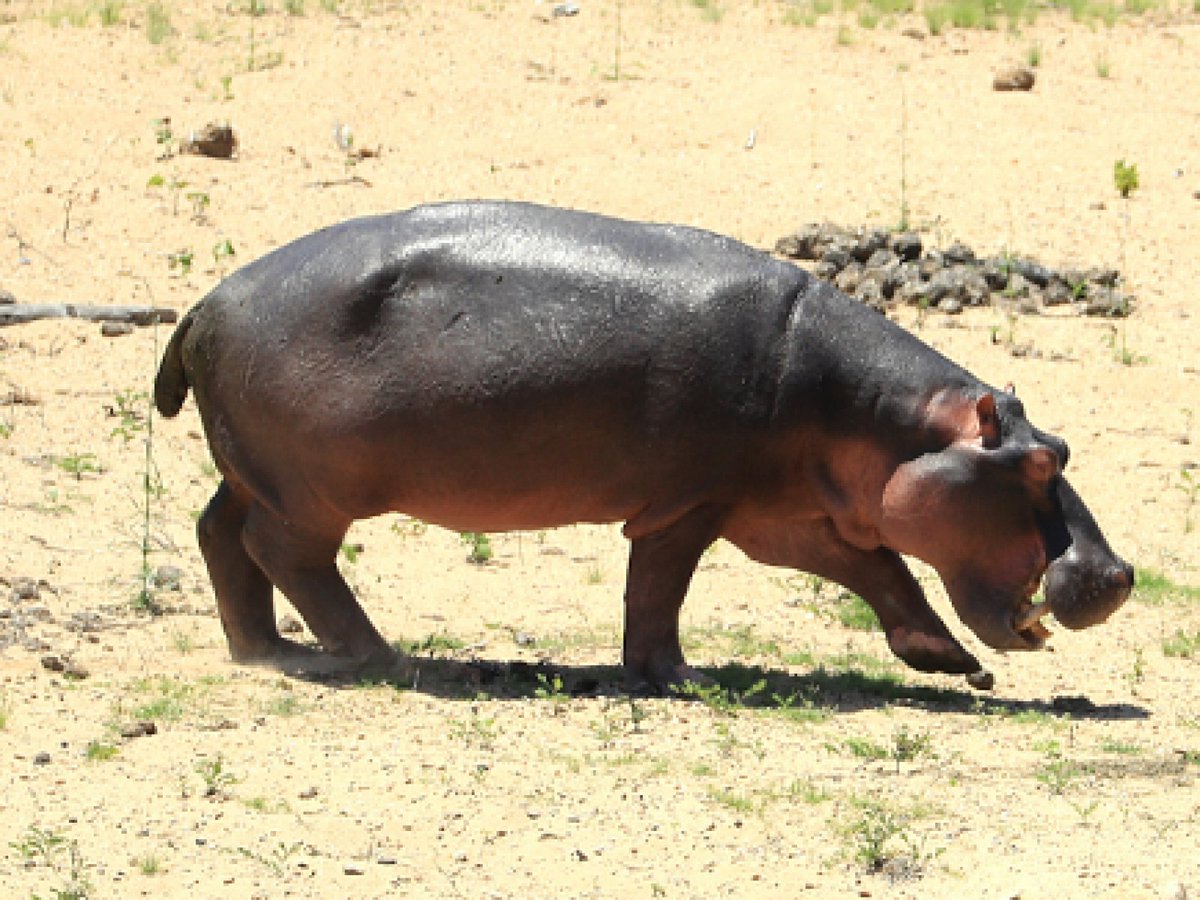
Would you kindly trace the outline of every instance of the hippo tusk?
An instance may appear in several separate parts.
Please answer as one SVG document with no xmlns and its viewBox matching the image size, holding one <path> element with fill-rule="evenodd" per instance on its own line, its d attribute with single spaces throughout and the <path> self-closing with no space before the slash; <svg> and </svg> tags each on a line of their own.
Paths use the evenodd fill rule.
<svg viewBox="0 0 1200 900">
<path fill-rule="evenodd" d="M 1040 623 L 1041 619 L 1051 612 L 1051 608 L 1048 602 L 1032 604 L 1017 612 L 1014 618 L 1013 629 L 1018 632 L 1027 630 Z"/>
</svg>

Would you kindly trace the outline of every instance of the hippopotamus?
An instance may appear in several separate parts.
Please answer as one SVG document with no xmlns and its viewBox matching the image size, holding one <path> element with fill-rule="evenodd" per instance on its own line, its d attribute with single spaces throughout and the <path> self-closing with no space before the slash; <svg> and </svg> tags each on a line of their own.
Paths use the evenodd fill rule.
<svg viewBox="0 0 1200 900">
<path fill-rule="evenodd" d="M 1033 427 L 1015 394 L 993 389 L 886 318 L 798 268 L 727 237 L 690 227 L 632 222 L 590 213 L 511 202 L 458 202 L 354 219 L 300 238 L 229 275 L 182 317 L 165 351 L 155 385 L 156 408 L 174 417 L 192 390 L 221 483 L 198 521 L 198 537 L 233 660 L 282 666 L 314 653 L 355 666 L 389 666 L 397 659 L 339 574 L 335 558 L 351 522 L 397 511 L 458 531 L 492 532 L 546 528 L 580 522 L 621 522 L 630 546 L 625 594 L 623 669 L 632 688 L 662 691 L 704 678 L 685 661 L 679 638 L 680 608 L 702 552 L 720 537 L 761 563 L 813 572 L 862 596 L 876 613 L 890 649 L 916 671 L 965 674 L 978 687 L 992 680 L 933 610 L 902 556 L 919 557 L 937 570 L 959 619 L 988 647 L 1003 651 L 1040 649 L 1049 633 L 1040 620 L 1050 612 L 1069 628 L 1105 620 L 1130 593 L 1133 571 L 1112 553 L 1088 510 L 1063 477 L 1066 442 Z M 319 642 L 320 651 L 287 641 L 275 627 L 273 587 L 287 597 Z M 1050 587 L 1042 604 L 1031 599 L 1048 570 Z"/>
</svg>

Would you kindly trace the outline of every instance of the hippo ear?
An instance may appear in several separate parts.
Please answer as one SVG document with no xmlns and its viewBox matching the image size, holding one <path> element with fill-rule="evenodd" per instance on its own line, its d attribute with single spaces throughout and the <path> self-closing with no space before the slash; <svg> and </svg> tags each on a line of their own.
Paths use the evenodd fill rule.
<svg viewBox="0 0 1200 900">
<path fill-rule="evenodd" d="M 1001 429 L 994 396 L 990 393 L 985 393 L 978 399 L 976 409 L 980 433 L 984 449 L 997 449 L 1001 444 Z"/>
</svg>

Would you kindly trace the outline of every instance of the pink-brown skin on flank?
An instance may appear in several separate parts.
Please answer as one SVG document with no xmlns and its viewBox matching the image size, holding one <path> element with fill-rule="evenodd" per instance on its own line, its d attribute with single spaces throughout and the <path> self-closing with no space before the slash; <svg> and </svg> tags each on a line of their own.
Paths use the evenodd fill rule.
<svg viewBox="0 0 1200 900">
<path fill-rule="evenodd" d="M 935 566 L 959 616 L 986 645 L 1001 650 L 1038 648 L 1047 634 L 1030 599 L 1048 565 L 1055 586 L 1048 603 L 1076 624 L 1100 621 L 1129 593 L 1109 578 L 1116 562 L 1090 515 L 1062 476 L 1066 444 L 1033 428 L 1016 397 L 992 389 L 894 324 L 795 267 L 711 233 L 514 203 L 461 203 L 356 220 L 301 238 L 229 276 L 184 317 L 167 347 L 154 390 L 159 410 L 170 417 L 193 391 L 222 483 L 198 522 L 198 535 L 233 658 L 279 665 L 336 658 L 354 665 L 387 666 L 394 657 L 335 567 L 338 548 L 352 521 L 394 510 L 459 531 L 537 529 L 584 521 L 621 521 L 630 544 L 623 660 L 631 687 L 658 690 L 699 677 L 679 648 L 679 611 L 698 560 L 711 541 L 723 536 L 757 560 L 820 574 L 861 595 L 877 612 L 890 648 L 916 670 L 981 675 L 980 667 L 933 611 L 900 555 L 909 553 Z M 322 653 L 287 642 L 274 628 L 273 589 L 286 595 L 321 643 Z"/>
</svg>

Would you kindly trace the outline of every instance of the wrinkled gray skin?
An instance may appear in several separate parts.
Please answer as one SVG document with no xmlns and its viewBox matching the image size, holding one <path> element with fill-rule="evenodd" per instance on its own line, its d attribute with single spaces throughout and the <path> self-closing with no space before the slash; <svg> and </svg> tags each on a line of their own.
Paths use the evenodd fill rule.
<svg viewBox="0 0 1200 900">
<path fill-rule="evenodd" d="M 1112 556 L 1090 515 L 1061 476 L 1067 446 L 1031 428 L 1016 397 L 992 389 L 884 318 L 792 266 L 713 233 L 520 204 L 462 202 L 355 220 L 304 237 L 231 274 L 185 316 L 167 348 L 155 387 L 159 411 L 172 417 L 193 390 L 222 483 L 199 520 L 198 533 L 233 658 L 288 666 L 309 652 L 277 634 L 271 588 L 286 594 L 327 653 L 362 666 L 389 666 L 394 656 L 337 571 L 335 555 L 354 520 L 396 510 L 459 531 L 538 529 L 572 523 L 621 521 L 630 544 L 623 660 L 632 687 L 659 690 L 701 676 L 685 663 L 678 635 L 679 610 L 698 559 L 721 536 L 764 563 L 802 569 L 843 584 L 873 606 L 893 652 L 916 670 L 979 674 L 980 666 L 935 615 L 899 554 L 923 558 L 941 574 L 957 613 L 985 644 L 1001 650 L 1039 648 L 1047 632 L 1029 619 L 1030 597 L 1051 560 L 1054 609 L 1076 625 L 1103 621 L 1129 592 L 1108 576 L 1125 565 Z M 1076 534 L 1089 543 L 1080 556 L 1067 549 Z"/>
</svg>

